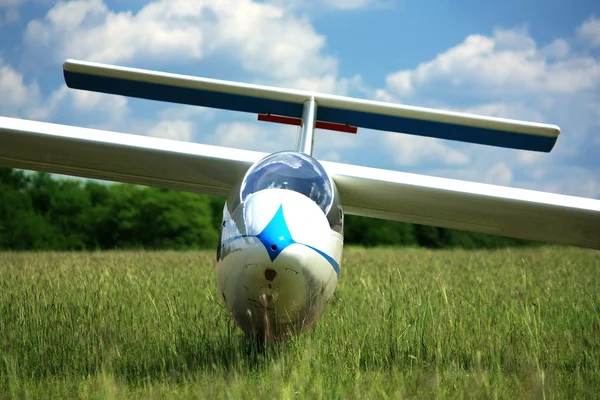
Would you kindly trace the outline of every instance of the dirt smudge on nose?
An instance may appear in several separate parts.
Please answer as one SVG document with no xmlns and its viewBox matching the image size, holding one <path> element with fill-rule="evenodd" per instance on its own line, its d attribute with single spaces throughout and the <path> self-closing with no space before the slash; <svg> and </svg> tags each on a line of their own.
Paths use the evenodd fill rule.
<svg viewBox="0 0 600 400">
<path fill-rule="evenodd" d="M 269 281 L 273 281 L 277 275 L 277 273 L 275 270 L 271 269 L 266 269 L 264 273 L 265 279 L 267 279 Z"/>
</svg>

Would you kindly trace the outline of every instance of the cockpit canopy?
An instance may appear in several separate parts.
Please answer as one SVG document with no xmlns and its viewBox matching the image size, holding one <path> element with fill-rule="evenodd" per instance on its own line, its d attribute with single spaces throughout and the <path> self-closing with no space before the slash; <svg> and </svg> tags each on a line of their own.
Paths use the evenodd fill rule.
<svg viewBox="0 0 600 400">
<path fill-rule="evenodd" d="M 290 151 L 284 151 L 269 155 L 253 166 L 247 173 L 241 183 L 238 200 L 242 202 L 252 194 L 265 189 L 276 188 L 292 190 L 305 195 L 318 205 L 326 216 L 332 229 L 341 232 L 343 228 L 343 213 L 335 185 L 326 172 L 322 165 L 310 156 L 301 153 Z"/>
<path fill-rule="evenodd" d="M 312 200 L 327 214 L 332 205 L 333 195 L 333 188 L 330 180 L 322 166 L 313 159 L 301 153 L 291 152 L 281 152 L 270 155 L 255 165 L 242 182 L 241 193 L 241 200 L 244 201 L 249 195 L 264 189 L 275 188 L 292 190 L 303 194 Z"/>
</svg>

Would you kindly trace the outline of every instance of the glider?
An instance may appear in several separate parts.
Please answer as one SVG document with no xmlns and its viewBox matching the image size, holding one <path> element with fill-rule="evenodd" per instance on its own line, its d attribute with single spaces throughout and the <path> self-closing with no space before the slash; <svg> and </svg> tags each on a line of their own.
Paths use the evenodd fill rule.
<svg viewBox="0 0 600 400">
<path fill-rule="evenodd" d="M 71 60 L 62 64 L 66 84 L 71 88 L 162 101 L 216 108 L 257 114 L 259 120 L 300 126 L 296 149 L 271 154 L 19 119 L 0 117 L 0 165 L 90 178 L 226 196 L 217 254 L 216 270 L 223 302 L 238 326 L 251 337 L 273 339 L 288 337 L 314 325 L 332 297 L 341 271 L 344 215 L 351 214 L 596 249 L 600 249 L 600 200 L 590 199 L 322 161 L 312 158 L 314 128 L 356 133 L 359 127 L 494 146 L 542 152 L 551 152 L 560 133 L 558 126 L 437 110 L 302 91 L 225 81 Z"/>
</svg>

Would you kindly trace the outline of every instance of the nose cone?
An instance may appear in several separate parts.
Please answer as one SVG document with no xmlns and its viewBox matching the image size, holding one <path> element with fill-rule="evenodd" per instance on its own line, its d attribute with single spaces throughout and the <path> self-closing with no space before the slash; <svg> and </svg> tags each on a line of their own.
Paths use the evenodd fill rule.
<svg viewBox="0 0 600 400">
<path fill-rule="evenodd" d="M 332 296 L 336 286 L 342 247 L 342 236 L 332 230 L 323 211 L 306 196 L 289 190 L 267 189 L 249 196 L 233 213 L 232 218 L 238 230 L 231 238 L 224 237 L 223 257 L 217 266 L 221 288 L 226 305 L 239 327 L 251 336 L 261 336 L 267 332 L 275 338 L 302 331 L 314 324 Z"/>
</svg>

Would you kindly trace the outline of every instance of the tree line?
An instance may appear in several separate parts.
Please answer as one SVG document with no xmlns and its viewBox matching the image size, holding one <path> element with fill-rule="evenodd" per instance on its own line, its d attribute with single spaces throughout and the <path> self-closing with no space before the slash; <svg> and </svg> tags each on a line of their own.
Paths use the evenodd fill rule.
<svg viewBox="0 0 600 400">
<path fill-rule="evenodd" d="M 81 180 L 58 178 L 46 173 L 25 171 L 0 167 L 0 250 L 93 250 L 116 249 L 165 249 L 184 250 L 214 248 L 217 243 L 219 227 L 225 198 L 185 192 L 123 184 L 108 184 L 91 180 Z M 434 248 L 460 247 L 469 249 L 480 248 L 495 248 L 536 245 L 528 241 L 420 225 L 373 219 L 348 215 L 345 221 L 345 243 L 367 246 L 418 246 Z"/>
</svg>

